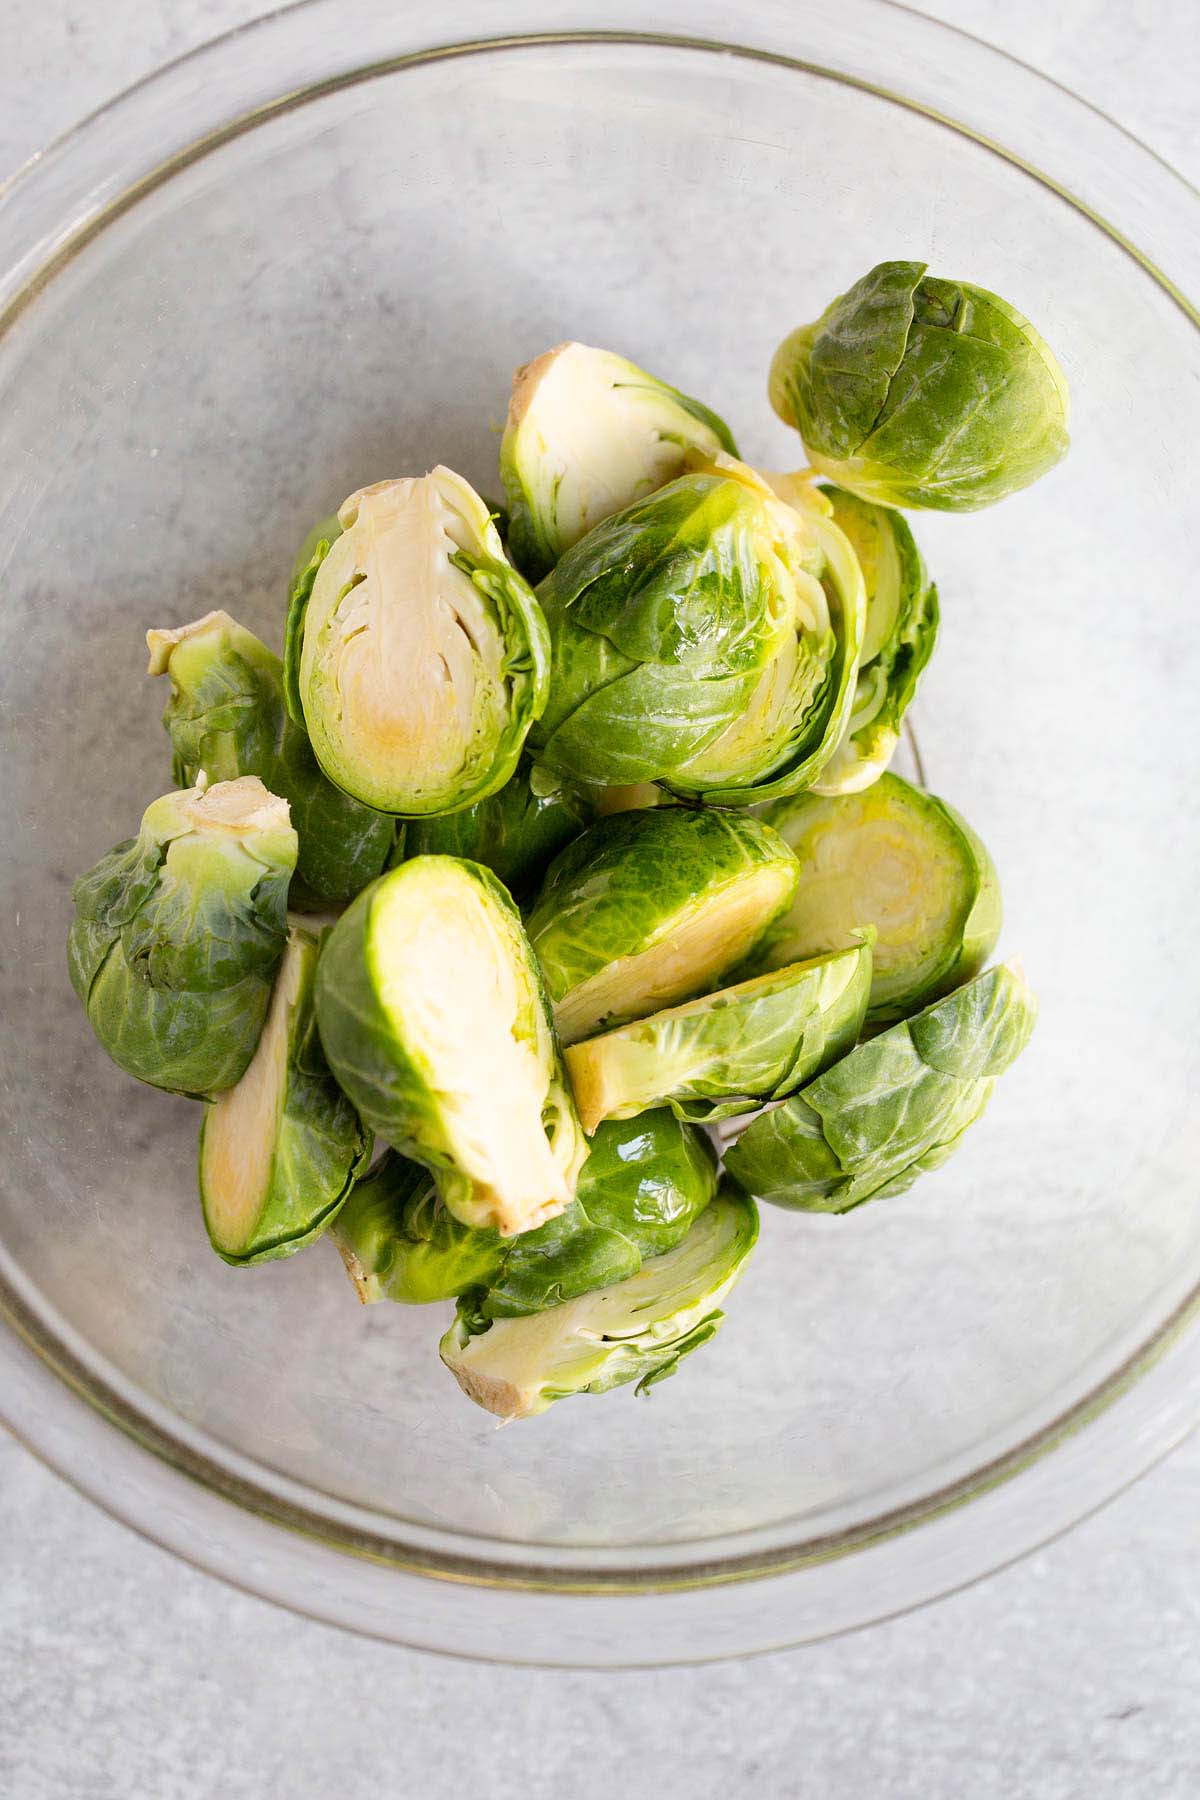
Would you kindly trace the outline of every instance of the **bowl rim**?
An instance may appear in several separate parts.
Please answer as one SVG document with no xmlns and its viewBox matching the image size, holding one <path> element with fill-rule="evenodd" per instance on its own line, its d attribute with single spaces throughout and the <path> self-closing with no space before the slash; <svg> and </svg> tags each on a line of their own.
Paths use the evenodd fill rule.
<svg viewBox="0 0 1200 1800">
<path fill-rule="evenodd" d="M 513 1661 L 626 1665 L 709 1659 L 828 1636 L 902 1611 L 967 1583 L 1039 1545 L 1111 1497 L 1168 1452 L 1200 1417 L 1200 1335 L 1186 1330 L 1200 1313 L 1198 1285 L 1099 1382 L 1009 1450 L 920 1498 L 838 1534 L 716 1557 L 625 1563 L 553 1549 L 545 1561 L 463 1549 L 467 1534 L 409 1532 L 406 1540 L 365 1529 L 362 1518 L 315 1512 L 287 1487 L 171 1428 L 78 1342 L 0 1255 L 0 1359 L 10 1427 L 36 1454 L 107 1510 L 199 1566 L 312 1616 L 418 1646 Z M 142 198 L 235 137 L 335 90 L 432 62 L 522 48 L 626 45 L 742 57 L 856 86 L 967 136 L 1055 192 L 1106 234 L 1200 327 L 1188 290 L 1199 291 L 1199 194 L 1168 164 L 1100 111 L 1001 50 L 891 0 L 845 0 L 834 45 L 821 0 L 757 0 L 738 17 L 738 44 L 696 29 L 722 20 L 716 0 L 686 6 L 611 0 L 599 29 L 585 0 L 516 0 L 504 6 L 505 32 L 491 33 L 493 0 L 462 0 L 454 23 L 482 34 L 437 43 L 419 19 L 382 15 L 365 0 L 301 0 L 299 4 L 244 24 L 156 71 L 92 113 L 0 186 L 0 338 L 76 255 Z M 655 1640 L 644 1659 L 614 1651 L 600 1611 L 634 1595 L 656 1595 Z M 1015 91 L 1031 140 L 1071 150 L 1063 176 L 1004 143 Z M 885 1570 L 866 1609 L 828 1575 L 854 1556 Z M 867 22 L 872 53 L 904 71 L 915 91 L 879 83 L 852 60 Z M 1118 169 L 1114 205 L 1102 212 L 1093 192 L 1096 141 L 1107 144 Z M 344 1580 L 348 1557 L 359 1571 L 384 1566 L 396 1576 L 385 1605 Z M 994 1533 L 985 1550 L 961 1533 L 962 1506 L 992 1507 Z M 515 1656 L 503 1609 L 518 1595 L 527 1614 L 527 1653 Z M 328 21 L 335 16 L 355 50 L 330 69 Z M 949 112 L 920 90 L 953 63 Z M 256 1543 L 256 1577 L 244 1576 L 247 1518 L 268 1534 Z M 771 1609 L 730 1603 L 770 1577 Z M 475 1597 L 468 1630 L 444 1597 L 467 1589 Z M 704 1653 L 695 1652 L 694 1598 L 707 1594 Z M 347 11 L 369 14 L 367 37 L 345 31 Z M 918 1532 L 926 1551 L 893 1557 Z M 106 1473 L 120 1441 L 119 1480 Z"/>
</svg>

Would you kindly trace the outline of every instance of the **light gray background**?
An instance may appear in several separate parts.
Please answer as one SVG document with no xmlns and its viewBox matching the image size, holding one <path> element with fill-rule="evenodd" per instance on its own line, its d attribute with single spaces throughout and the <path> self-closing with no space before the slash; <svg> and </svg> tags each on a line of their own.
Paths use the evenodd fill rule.
<svg viewBox="0 0 1200 1800">
<path fill-rule="evenodd" d="M 533 1673 L 463 1665 L 371 1644 L 298 1620 L 190 1570 L 96 1512 L 13 1443 L 0 1439 L 0 1791 L 10 1800 L 313 1800 L 364 1795 L 600 1798 L 622 1790 L 654 1800 L 1000 1800 L 1193 1800 L 1200 1791 L 1200 1442 L 1193 1443 L 1067 1539 L 979 1587 L 909 1618 L 824 1647 L 706 1670 L 623 1675 Z M 939 0 L 925 9 L 1013 51 L 1109 111 L 1195 180 L 1200 179 L 1200 0 Z M 0 0 L 0 173 L 144 71 L 261 10 L 261 0 L 106 0 L 102 7 L 51 0 Z"/>
</svg>

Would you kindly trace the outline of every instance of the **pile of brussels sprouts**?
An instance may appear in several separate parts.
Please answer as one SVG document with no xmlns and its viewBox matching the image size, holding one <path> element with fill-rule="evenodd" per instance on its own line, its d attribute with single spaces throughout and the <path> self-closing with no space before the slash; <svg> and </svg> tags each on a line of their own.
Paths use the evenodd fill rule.
<svg viewBox="0 0 1200 1800">
<path fill-rule="evenodd" d="M 635 1380 L 644 1391 L 711 1336 L 757 1234 L 756 1198 L 787 1208 L 838 1213 L 901 1190 L 949 1156 L 1031 1034 L 1036 1008 L 1017 965 L 985 966 L 1000 930 L 999 882 L 985 846 L 953 807 L 886 771 L 938 629 L 938 598 L 899 506 L 966 510 L 1034 481 L 1066 452 L 1067 392 L 1055 359 L 1033 328 L 997 296 L 900 261 L 879 266 L 779 347 L 770 372 L 771 403 L 800 433 L 810 467 L 787 475 L 749 468 L 717 415 L 611 352 L 565 343 L 517 371 L 500 457 L 508 509 L 489 504 L 449 468 L 361 488 L 310 536 L 293 572 L 283 660 L 223 611 L 148 635 L 151 674 L 168 676 L 174 789 L 147 807 L 139 830 L 75 883 L 69 972 L 96 1034 L 115 1063 L 147 1083 L 203 1101 L 198 1186 L 211 1245 L 233 1266 L 290 1255 L 329 1231 L 363 1301 L 457 1302 L 440 1354 L 470 1398 L 506 1419 Z"/>
</svg>

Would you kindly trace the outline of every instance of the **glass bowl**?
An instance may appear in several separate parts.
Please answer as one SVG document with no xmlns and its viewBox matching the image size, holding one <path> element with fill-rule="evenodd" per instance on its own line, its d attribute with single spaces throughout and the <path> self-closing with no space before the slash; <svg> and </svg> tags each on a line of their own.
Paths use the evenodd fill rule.
<svg viewBox="0 0 1200 1800">
<path fill-rule="evenodd" d="M 0 201 L 0 554 L 2 607 L 4 1134 L 1 1363 L 7 1412 L 23 1438 L 100 1504 L 197 1563 L 314 1616 L 417 1645 L 503 1659 L 606 1664 L 703 1659 L 807 1640 L 895 1612 L 995 1568 L 1094 1507 L 1164 1452 L 1196 1417 L 1200 1354 L 1188 1321 L 1200 1276 L 1196 895 L 1200 892 L 1196 445 L 1200 440 L 1200 201 L 1166 166 L 1076 99 L 979 43 L 877 0 L 753 0 L 729 44 L 726 6 L 605 0 L 603 32 L 584 0 L 460 4 L 444 28 L 412 8 L 318 0 L 220 40 L 133 90 L 29 166 Z M 291 555 L 311 522 L 358 484 L 445 461 L 491 491 L 511 367 L 565 336 L 616 347 L 720 409 L 755 462 L 800 460 L 763 394 L 774 343 L 877 259 L 913 255 L 999 290 L 1037 321 L 1062 358 L 1075 395 L 1071 459 L 1033 490 L 979 516 L 917 520 L 943 598 L 943 638 L 921 696 L 917 729 L 931 786 L 965 809 L 997 856 L 1007 897 L 1006 951 L 1021 953 L 1043 1004 L 1038 1035 L 958 1157 L 912 1193 L 838 1220 L 772 1213 L 720 1339 L 648 1402 L 579 1400 L 500 1433 L 439 1367 L 440 1309 L 358 1308 L 328 1243 L 282 1264 L 231 1272 L 208 1251 L 193 1187 L 195 1108 L 128 1081 L 100 1053 L 68 985 L 64 957 L 71 877 L 124 835 L 169 779 L 159 685 L 143 679 L 143 631 L 223 606 L 278 645 Z"/>
</svg>

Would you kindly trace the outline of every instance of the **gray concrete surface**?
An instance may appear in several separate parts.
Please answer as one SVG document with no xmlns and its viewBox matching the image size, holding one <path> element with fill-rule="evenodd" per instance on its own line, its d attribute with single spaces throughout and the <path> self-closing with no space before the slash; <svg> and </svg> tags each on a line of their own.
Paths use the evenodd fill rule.
<svg viewBox="0 0 1200 1800">
<path fill-rule="evenodd" d="M 1090 1800 L 1192 1800 L 1200 1791 L 1196 1679 L 1200 1648 L 1200 1444 L 1195 1441 L 1073 1534 L 1013 1569 L 920 1614 L 817 1649 L 696 1671 L 606 1675 L 531 1673 L 453 1663 L 375 1645 L 296 1619 L 182 1566 L 91 1508 L 14 1444 L 0 1440 L 0 1794 L 16 1800 L 319 1800 L 329 1796 L 568 1796 L 584 1800 L 625 1792 L 674 1800 Z M 1200 12 L 1189 0 L 944 0 L 925 9 L 994 41 L 1093 99 L 1192 177 L 1200 177 Z M 156 63 L 260 10 L 257 0 L 109 0 L 102 9 L 62 0 L 0 0 L 0 171 Z"/>
</svg>

